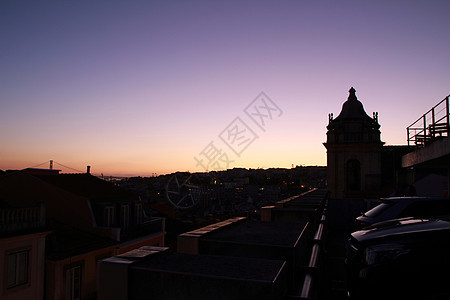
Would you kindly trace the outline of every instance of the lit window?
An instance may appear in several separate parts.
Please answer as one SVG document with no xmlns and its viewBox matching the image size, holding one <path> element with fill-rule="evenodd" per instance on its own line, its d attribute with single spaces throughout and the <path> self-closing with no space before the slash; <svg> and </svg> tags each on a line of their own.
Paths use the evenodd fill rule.
<svg viewBox="0 0 450 300">
<path fill-rule="evenodd" d="M 12 288 L 24 284 L 28 283 L 28 271 L 29 251 L 28 250 L 9 254 L 7 257 L 8 264 L 7 267 L 7 289 Z"/>
</svg>

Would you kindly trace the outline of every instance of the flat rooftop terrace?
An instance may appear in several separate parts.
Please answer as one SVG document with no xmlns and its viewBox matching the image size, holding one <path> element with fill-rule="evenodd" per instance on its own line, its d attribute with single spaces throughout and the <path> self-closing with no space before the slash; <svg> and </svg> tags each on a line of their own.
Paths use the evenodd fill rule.
<svg viewBox="0 0 450 300">
<path fill-rule="evenodd" d="M 200 240 L 210 241 L 232 242 L 242 244 L 265 245 L 289 247 L 294 247 L 297 245 L 298 241 L 305 229 L 308 222 L 305 221 L 297 223 L 277 222 L 246 221 L 233 224 L 219 230 L 210 232 L 202 236 Z"/>
<path fill-rule="evenodd" d="M 142 270 L 154 272 L 167 272 L 193 276 L 202 276 L 240 280 L 274 282 L 286 262 L 279 260 L 273 260 L 223 256 L 201 255 L 203 256 L 179 253 L 168 253 L 156 256 L 147 261 L 140 262 L 132 267 L 133 270 Z"/>
<path fill-rule="evenodd" d="M 170 252 L 167 248 L 145 246 L 122 255 L 103 260 L 100 265 L 99 290 L 99 300 L 119 299 L 124 300 L 187 299 L 269 299 L 282 299 L 286 293 L 286 284 L 287 279 L 286 262 L 282 260 L 273 260 L 256 258 L 208 255 L 200 255 Z"/>
</svg>

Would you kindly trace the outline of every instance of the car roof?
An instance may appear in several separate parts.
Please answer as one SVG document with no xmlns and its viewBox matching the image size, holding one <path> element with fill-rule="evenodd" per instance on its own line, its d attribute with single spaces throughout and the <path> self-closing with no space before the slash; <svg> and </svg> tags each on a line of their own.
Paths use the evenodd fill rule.
<svg viewBox="0 0 450 300">
<path fill-rule="evenodd" d="M 406 218 L 389 220 L 384 222 L 377 223 L 365 229 L 352 233 L 352 237 L 361 242 L 375 239 L 384 238 L 390 236 L 397 236 L 403 234 L 407 234 L 421 232 L 430 232 L 438 230 L 450 230 L 450 221 L 447 216 L 440 218 Z"/>
<path fill-rule="evenodd" d="M 381 198 L 380 200 L 385 203 L 388 202 L 393 202 L 408 201 L 412 202 L 419 201 L 450 201 L 450 198 L 436 197 L 432 197 L 412 196 L 408 196 L 406 197 L 395 197 Z"/>
</svg>

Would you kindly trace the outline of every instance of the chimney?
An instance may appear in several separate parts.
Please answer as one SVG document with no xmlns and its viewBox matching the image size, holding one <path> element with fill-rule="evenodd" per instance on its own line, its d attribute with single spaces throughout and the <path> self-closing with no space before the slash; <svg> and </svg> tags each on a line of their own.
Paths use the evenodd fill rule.
<svg viewBox="0 0 450 300">
<path fill-rule="evenodd" d="M 91 166 L 90 167 L 88 164 L 86 173 L 89 174 L 90 174 L 90 170 Z"/>
</svg>

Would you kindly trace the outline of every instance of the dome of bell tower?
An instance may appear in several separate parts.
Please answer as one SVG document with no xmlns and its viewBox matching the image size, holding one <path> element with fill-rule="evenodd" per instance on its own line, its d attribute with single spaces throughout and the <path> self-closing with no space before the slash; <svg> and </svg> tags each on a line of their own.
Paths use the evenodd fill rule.
<svg viewBox="0 0 450 300">
<path fill-rule="evenodd" d="M 348 119 L 371 119 L 367 114 L 364 109 L 363 104 L 357 99 L 356 95 L 356 91 L 352 86 L 349 91 L 349 95 L 347 100 L 343 105 L 341 111 L 339 115 L 335 120 Z"/>
<path fill-rule="evenodd" d="M 348 99 L 343 104 L 340 114 L 334 120 L 332 115 L 330 113 L 327 136 L 327 143 L 380 143 L 380 126 L 378 122 L 378 114 L 375 112 L 373 118 L 367 115 L 361 102 L 356 98 L 356 91 L 352 86 L 349 91 Z"/>
</svg>

